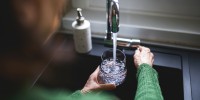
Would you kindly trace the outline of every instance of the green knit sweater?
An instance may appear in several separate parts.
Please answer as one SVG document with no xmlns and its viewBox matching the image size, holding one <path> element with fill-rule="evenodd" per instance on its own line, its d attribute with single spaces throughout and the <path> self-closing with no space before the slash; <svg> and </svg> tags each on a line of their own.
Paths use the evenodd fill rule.
<svg viewBox="0 0 200 100">
<path fill-rule="evenodd" d="M 39 88 L 35 88 L 30 91 L 25 91 L 27 92 L 20 93 L 20 95 L 12 99 L 13 100 L 119 100 L 114 96 L 110 95 L 101 93 L 95 93 L 81 94 L 80 90 L 77 91 L 71 94 L 69 92 L 63 91 L 50 91 L 43 89 Z M 138 83 L 137 90 L 135 98 L 135 100 L 163 100 L 163 99 L 160 87 L 159 85 L 157 72 L 150 66 L 147 64 L 141 64 L 138 69 L 137 74 Z"/>
<path fill-rule="evenodd" d="M 159 84 L 158 78 L 158 74 L 157 74 L 156 70 L 155 70 L 150 66 L 147 64 L 141 64 L 138 69 L 137 74 L 138 84 L 136 93 L 135 100 L 163 100 L 163 98 Z"/>
</svg>

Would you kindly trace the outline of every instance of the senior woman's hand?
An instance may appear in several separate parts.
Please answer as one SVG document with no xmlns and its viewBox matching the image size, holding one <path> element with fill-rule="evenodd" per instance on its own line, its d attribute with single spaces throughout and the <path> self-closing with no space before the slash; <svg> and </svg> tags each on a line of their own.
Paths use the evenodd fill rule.
<svg viewBox="0 0 200 100">
<path fill-rule="evenodd" d="M 84 87 L 81 91 L 82 93 L 86 93 L 94 91 L 103 90 L 111 90 L 116 88 L 117 87 L 113 84 L 101 84 L 98 82 L 98 78 L 99 68 L 98 66 L 97 69 L 91 74 Z"/>
<path fill-rule="evenodd" d="M 135 51 L 134 60 L 135 67 L 138 68 L 141 64 L 145 63 L 151 65 L 149 66 L 153 66 L 154 59 L 154 55 L 153 54 L 150 50 L 149 48 L 141 46 L 138 46 L 137 50 Z"/>
</svg>

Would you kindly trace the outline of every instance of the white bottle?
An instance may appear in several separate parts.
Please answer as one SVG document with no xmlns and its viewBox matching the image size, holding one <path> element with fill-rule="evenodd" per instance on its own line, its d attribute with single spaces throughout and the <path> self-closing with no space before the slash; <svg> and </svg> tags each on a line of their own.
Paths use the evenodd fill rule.
<svg viewBox="0 0 200 100">
<path fill-rule="evenodd" d="M 83 17 L 81 11 L 83 10 L 79 8 L 77 8 L 78 17 L 75 19 L 77 20 L 72 23 L 72 26 L 74 30 L 73 39 L 74 37 L 75 46 L 75 50 L 79 53 L 89 53 L 87 52 L 91 51 L 92 47 L 92 43 L 91 34 L 90 22 Z"/>
</svg>

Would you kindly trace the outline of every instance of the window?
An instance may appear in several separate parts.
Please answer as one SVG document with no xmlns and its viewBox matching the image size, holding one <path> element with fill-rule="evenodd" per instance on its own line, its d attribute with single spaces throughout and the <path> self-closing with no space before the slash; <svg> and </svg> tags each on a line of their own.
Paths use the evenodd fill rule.
<svg viewBox="0 0 200 100">
<path fill-rule="evenodd" d="M 199 7 L 200 1 L 198 0 L 119 0 L 120 10 L 120 26 L 119 37 L 130 38 L 135 38 L 140 39 L 143 41 L 147 41 L 150 43 L 154 43 L 156 44 L 163 43 L 167 45 L 180 46 L 196 48 L 200 48 L 199 39 L 200 41 L 200 11 L 199 13 L 200 5 Z M 93 36 L 104 37 L 106 28 L 106 0 L 72 0 L 72 5 L 73 9 L 69 12 L 63 20 L 63 27 L 68 30 L 71 30 L 71 24 L 75 19 L 76 15 L 75 8 L 79 7 L 83 9 L 83 14 L 91 23 L 92 32 Z"/>
</svg>

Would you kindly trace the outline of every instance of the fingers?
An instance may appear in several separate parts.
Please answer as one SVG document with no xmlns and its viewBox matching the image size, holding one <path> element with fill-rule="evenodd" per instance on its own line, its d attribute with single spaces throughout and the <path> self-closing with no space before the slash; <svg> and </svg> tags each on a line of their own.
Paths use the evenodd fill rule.
<svg viewBox="0 0 200 100">
<path fill-rule="evenodd" d="M 138 46 L 138 48 L 139 49 L 135 50 L 134 60 L 135 66 L 137 69 L 139 65 L 143 63 L 146 63 L 150 65 L 151 67 L 153 64 L 154 60 L 154 56 L 150 49 L 146 47 L 142 46 Z"/>
<path fill-rule="evenodd" d="M 150 60 L 150 65 L 153 66 L 154 60 L 154 54 L 152 53 L 150 53 L 149 58 L 151 61 Z"/>
<path fill-rule="evenodd" d="M 140 46 L 138 47 L 141 52 L 150 52 L 150 49 L 146 47 L 142 46 Z"/>
<path fill-rule="evenodd" d="M 151 53 L 150 49 L 146 47 L 140 46 L 139 45 L 136 51 L 135 49 L 135 55 L 134 56 L 140 55 L 142 53 Z"/>
<path fill-rule="evenodd" d="M 100 88 L 104 90 L 112 90 L 116 88 L 117 87 L 113 84 L 100 84 Z"/>
<path fill-rule="evenodd" d="M 134 56 L 140 55 L 140 50 L 138 48 L 136 51 L 135 49 L 135 53 Z"/>
<path fill-rule="evenodd" d="M 154 57 L 154 55 L 151 51 L 150 54 L 151 59 L 155 58 Z"/>
<path fill-rule="evenodd" d="M 99 66 L 98 66 L 95 71 L 90 75 L 92 76 L 97 76 L 99 72 Z"/>
<path fill-rule="evenodd" d="M 80 91 L 83 93 L 87 93 L 93 91 L 107 90 L 112 90 L 116 88 L 117 87 L 113 84 L 100 84 L 96 87 L 91 89 L 86 89 L 84 88 Z"/>
</svg>

